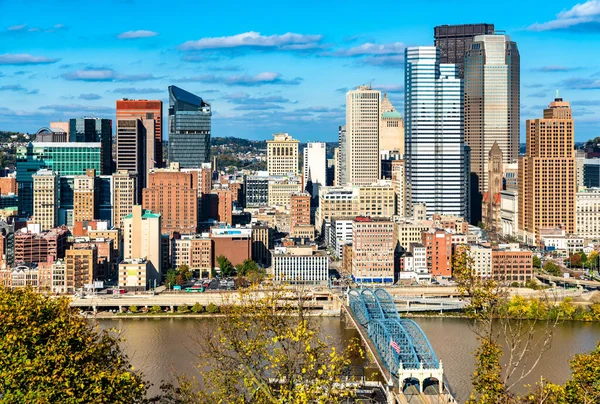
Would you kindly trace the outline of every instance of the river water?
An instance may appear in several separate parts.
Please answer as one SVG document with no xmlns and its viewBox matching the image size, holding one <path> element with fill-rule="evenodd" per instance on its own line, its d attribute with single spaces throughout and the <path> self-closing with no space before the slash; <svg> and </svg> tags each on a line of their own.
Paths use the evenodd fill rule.
<svg viewBox="0 0 600 404">
<path fill-rule="evenodd" d="M 120 330 L 124 339 L 122 347 L 131 360 L 135 368 L 142 371 L 146 380 L 154 384 L 150 392 L 156 393 L 162 380 L 173 380 L 173 374 L 184 373 L 190 376 L 198 376 L 197 365 L 202 363 L 202 339 L 215 328 L 215 322 L 207 318 L 184 318 L 162 319 L 142 318 L 136 319 L 124 318 L 112 320 L 106 319 L 98 320 L 101 328 L 114 328 Z M 435 352 L 443 364 L 447 381 L 459 402 L 464 402 L 468 397 L 471 390 L 471 377 L 474 367 L 474 361 L 472 353 L 477 347 L 477 341 L 466 319 L 446 318 L 419 318 L 415 320 L 422 328 L 428 337 Z M 545 353 L 536 369 L 523 382 L 527 384 L 535 384 L 543 374 L 545 379 L 558 383 L 564 383 L 570 375 L 568 360 L 575 354 L 592 350 L 600 338 L 600 323 L 567 322 L 558 325 L 555 331 L 551 349 Z M 358 337 L 357 331 L 348 327 L 340 317 L 323 317 L 314 319 L 320 327 L 324 335 L 328 335 L 335 344 L 341 346 L 353 337 Z"/>
</svg>

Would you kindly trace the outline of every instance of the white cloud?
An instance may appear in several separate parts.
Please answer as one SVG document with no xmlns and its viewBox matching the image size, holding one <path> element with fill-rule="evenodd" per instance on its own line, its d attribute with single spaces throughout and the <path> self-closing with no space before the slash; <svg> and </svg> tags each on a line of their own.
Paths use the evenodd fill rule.
<svg viewBox="0 0 600 404">
<path fill-rule="evenodd" d="M 406 47 L 405 43 L 398 42 L 393 43 L 383 44 L 365 43 L 361 45 L 347 49 L 337 50 L 339 51 L 334 52 L 334 56 L 346 56 L 351 57 L 356 56 L 379 55 L 403 55 Z"/>
<path fill-rule="evenodd" d="M 130 31 L 124 32 L 116 36 L 120 39 L 132 39 L 145 38 L 157 36 L 158 34 L 157 32 L 146 30 L 137 30 L 133 31 Z"/>
<path fill-rule="evenodd" d="M 55 58 L 51 58 L 40 56 L 35 56 L 28 54 L 2 54 L 0 57 L 0 65 L 23 65 L 46 64 L 56 63 L 59 59 Z"/>
<path fill-rule="evenodd" d="M 88 69 L 79 70 L 65 73 L 60 76 L 66 80 L 75 81 L 102 82 L 109 82 L 113 81 L 128 82 L 153 80 L 159 78 L 149 74 L 134 74 L 130 75 L 126 74 L 121 74 L 110 68 L 86 68 Z"/>
<path fill-rule="evenodd" d="M 8 27 L 7 30 L 10 31 L 20 31 L 24 30 L 27 26 L 26 24 L 19 24 L 21 25 L 16 25 Z"/>
<path fill-rule="evenodd" d="M 600 0 L 589 0 L 584 3 L 577 4 L 570 9 L 560 12 L 554 20 L 542 23 L 535 23 L 528 27 L 529 30 L 536 31 L 543 31 L 567 29 L 578 29 L 590 31 L 596 31 L 600 30 Z"/>
<path fill-rule="evenodd" d="M 179 47 L 183 50 L 195 50 L 218 49 L 245 47 L 275 48 L 293 50 L 299 50 L 317 47 L 323 36 L 321 35 L 308 35 L 293 33 L 286 33 L 282 35 L 274 35 L 266 36 L 262 35 L 258 32 L 251 31 L 235 35 L 219 37 L 210 37 L 204 38 L 194 41 L 187 41 Z"/>
<path fill-rule="evenodd" d="M 186 77 L 176 80 L 179 82 L 201 82 L 219 84 L 224 84 L 230 86 L 257 86 L 270 84 L 291 85 L 299 85 L 303 80 L 302 78 L 298 77 L 291 79 L 284 79 L 280 73 L 274 72 L 263 72 L 252 76 L 250 75 L 219 76 L 209 74 L 195 77 Z"/>
</svg>

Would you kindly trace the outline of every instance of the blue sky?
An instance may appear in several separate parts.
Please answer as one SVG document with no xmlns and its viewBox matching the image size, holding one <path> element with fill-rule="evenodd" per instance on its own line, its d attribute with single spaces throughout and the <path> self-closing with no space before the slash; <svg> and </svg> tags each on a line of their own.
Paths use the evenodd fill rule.
<svg viewBox="0 0 600 404">
<path fill-rule="evenodd" d="M 387 91 L 396 108 L 403 112 L 403 51 L 406 46 L 432 45 L 434 25 L 488 22 L 505 31 L 518 43 L 521 56 L 521 120 L 539 117 L 558 87 L 562 97 L 572 102 L 576 121 L 576 140 L 581 141 L 600 135 L 600 0 L 581 2 L 566 0 L 482 2 L 437 0 L 368 2 L 349 0 L 287 2 L 283 1 L 235 1 L 220 2 L 133 0 L 96 1 L 78 0 L 11 1 L 0 0 L 0 129 L 33 132 L 50 121 L 83 116 L 114 117 L 115 100 L 122 98 L 161 99 L 167 104 L 167 85 L 175 84 L 204 98 L 213 105 L 213 135 L 264 139 L 279 131 L 285 131 L 302 140 L 337 140 L 337 126 L 344 123 L 345 90 L 369 82 L 375 87 Z"/>
</svg>

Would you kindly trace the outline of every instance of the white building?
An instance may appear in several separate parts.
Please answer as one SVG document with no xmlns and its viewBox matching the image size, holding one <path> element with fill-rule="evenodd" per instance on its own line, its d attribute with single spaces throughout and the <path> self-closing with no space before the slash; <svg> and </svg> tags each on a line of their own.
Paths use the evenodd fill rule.
<svg viewBox="0 0 600 404">
<path fill-rule="evenodd" d="M 322 142 L 308 142 L 303 151 L 303 175 L 304 185 L 306 188 L 309 178 L 313 185 L 313 197 L 317 196 L 319 187 L 326 186 L 326 173 L 327 169 L 326 148 L 326 143 Z"/>
<path fill-rule="evenodd" d="M 475 274 L 476 275 L 483 278 L 490 278 L 492 275 L 492 248 L 480 245 L 469 245 L 468 256 L 473 260 L 472 269 Z"/>
<path fill-rule="evenodd" d="M 312 248 L 291 247 L 272 250 L 272 268 L 274 281 L 280 283 L 322 285 L 327 285 L 329 273 L 329 258 L 324 251 L 313 251 Z"/>
<path fill-rule="evenodd" d="M 440 50 L 434 46 L 408 47 L 405 52 L 405 86 L 406 90 L 405 117 L 405 153 L 407 181 L 411 186 L 411 195 L 412 203 L 426 203 L 428 216 L 435 213 L 469 218 L 467 195 L 468 195 L 468 157 L 464 140 L 463 113 L 463 83 L 459 76 L 458 66 L 454 64 L 440 64 Z"/>
<path fill-rule="evenodd" d="M 518 223 L 518 190 L 503 190 L 499 192 L 501 197 L 500 206 L 500 218 L 502 235 L 506 237 L 512 237 L 517 238 L 519 234 Z"/>
<path fill-rule="evenodd" d="M 329 244 L 335 251 L 335 255 L 338 259 L 342 259 L 342 251 L 343 245 L 347 244 L 352 242 L 352 226 L 353 218 L 345 217 L 347 218 L 333 218 L 331 221 L 329 232 L 330 237 Z"/>
<path fill-rule="evenodd" d="M 576 193 L 576 230 L 577 236 L 587 239 L 600 239 L 600 188 L 587 188 Z"/>
<path fill-rule="evenodd" d="M 415 280 L 418 282 L 426 282 L 431 280 L 431 276 L 428 271 L 426 260 L 426 247 L 420 243 L 411 243 L 408 250 L 408 253 L 402 257 L 402 269 L 399 275 L 399 279 L 410 279 Z"/>
<path fill-rule="evenodd" d="M 369 86 L 360 86 L 356 89 L 346 92 L 346 130 L 345 134 L 346 142 L 345 154 L 346 170 L 345 182 L 354 185 L 368 185 L 377 181 L 380 177 L 379 135 L 380 113 L 380 91 L 374 90 Z"/>
</svg>

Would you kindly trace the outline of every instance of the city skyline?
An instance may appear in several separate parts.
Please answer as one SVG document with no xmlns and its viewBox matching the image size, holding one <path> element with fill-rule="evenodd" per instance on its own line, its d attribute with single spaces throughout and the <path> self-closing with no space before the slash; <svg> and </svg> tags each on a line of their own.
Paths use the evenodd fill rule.
<svg viewBox="0 0 600 404">
<path fill-rule="evenodd" d="M 433 30 L 436 25 L 464 23 L 490 23 L 517 42 L 521 55 L 521 143 L 525 142 L 524 120 L 535 118 L 559 88 L 561 96 L 572 101 L 576 142 L 596 136 L 600 118 L 600 62 L 589 50 L 600 44 L 597 34 L 600 30 L 600 1 L 545 2 L 507 3 L 498 10 L 464 4 L 460 9 L 437 0 L 428 5 L 384 3 L 386 14 L 403 16 L 398 24 L 381 22 L 380 7 L 369 9 L 356 2 L 344 3 L 344 7 L 327 6 L 319 15 L 310 4 L 256 7 L 242 3 L 234 4 L 235 12 L 226 14 L 227 23 L 223 24 L 221 9 L 203 4 L 186 4 L 186 13 L 179 12 L 180 8 L 152 7 L 153 1 L 144 3 L 144 19 L 133 20 L 129 17 L 141 11 L 139 2 L 107 2 L 98 13 L 81 13 L 72 0 L 50 5 L 39 1 L 26 9 L 20 4 L 4 3 L 0 29 L 3 45 L 0 62 L 0 128 L 31 133 L 53 121 L 92 116 L 115 119 L 115 100 L 123 98 L 162 100 L 166 110 L 169 85 L 177 85 L 203 98 L 213 106 L 212 137 L 233 136 L 252 139 L 269 139 L 274 132 L 286 132 L 303 142 L 311 140 L 336 141 L 338 126 L 345 124 L 345 91 L 362 84 L 372 84 L 373 88 L 388 93 L 397 111 L 403 111 L 404 49 L 408 46 L 433 45 Z M 97 24 L 103 13 L 110 13 L 110 24 Z M 343 24 L 357 15 L 361 16 L 360 24 Z M 167 139 L 166 122 L 163 122 L 163 139 Z M 202 15 L 202 30 L 196 22 L 198 15 Z M 285 16 L 296 15 L 293 21 Z"/>
</svg>

